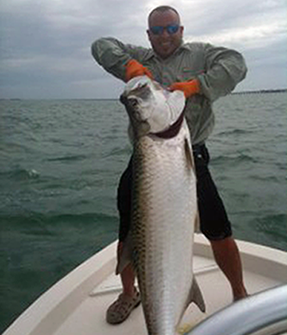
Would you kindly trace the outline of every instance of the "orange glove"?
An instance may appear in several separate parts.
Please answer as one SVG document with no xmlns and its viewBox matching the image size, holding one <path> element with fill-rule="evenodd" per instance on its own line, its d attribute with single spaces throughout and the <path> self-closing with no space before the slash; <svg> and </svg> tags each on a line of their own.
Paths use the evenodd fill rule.
<svg viewBox="0 0 287 335">
<path fill-rule="evenodd" d="M 199 93 L 200 91 L 200 85 L 198 80 L 196 79 L 192 79 L 194 80 L 183 82 L 178 82 L 173 84 L 168 88 L 172 91 L 179 90 L 183 91 L 185 98 L 188 98 L 195 94 Z"/>
<path fill-rule="evenodd" d="M 126 82 L 135 77 L 145 75 L 152 79 L 152 75 L 150 71 L 145 67 L 137 61 L 133 59 L 132 59 L 125 65 L 126 67 L 126 72 L 125 74 L 126 78 Z"/>
</svg>

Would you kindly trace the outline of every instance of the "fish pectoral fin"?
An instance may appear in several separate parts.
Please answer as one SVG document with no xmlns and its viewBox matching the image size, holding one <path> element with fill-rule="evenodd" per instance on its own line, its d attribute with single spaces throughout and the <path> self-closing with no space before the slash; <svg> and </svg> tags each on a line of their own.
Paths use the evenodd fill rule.
<svg viewBox="0 0 287 335">
<path fill-rule="evenodd" d="M 187 162 L 187 165 L 189 169 L 194 169 L 194 164 L 193 155 L 187 138 L 185 138 L 184 142 L 184 146 L 185 154 Z"/>
<path fill-rule="evenodd" d="M 206 310 L 206 309 L 204 300 L 202 294 L 195 277 L 194 277 L 190 292 L 188 298 L 187 307 L 190 303 L 194 302 L 204 314 Z"/>
<path fill-rule="evenodd" d="M 118 262 L 116 268 L 116 275 L 120 274 L 128 265 L 132 263 L 132 249 L 131 240 L 128 235 L 125 241 L 124 243 L 123 241 L 123 246 L 120 256 L 119 254 Z"/>
</svg>

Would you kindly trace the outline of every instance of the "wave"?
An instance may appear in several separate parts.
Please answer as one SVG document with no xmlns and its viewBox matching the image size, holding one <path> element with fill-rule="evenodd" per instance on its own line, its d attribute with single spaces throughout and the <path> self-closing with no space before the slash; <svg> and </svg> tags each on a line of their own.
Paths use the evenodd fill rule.
<svg viewBox="0 0 287 335">
<path fill-rule="evenodd" d="M 261 181 L 263 182 L 280 183 L 282 179 L 274 175 L 270 175 L 256 174 L 252 174 L 248 175 L 248 178 L 254 181 L 255 180 Z"/>
<path fill-rule="evenodd" d="M 6 179 L 9 179 L 17 181 L 22 181 L 39 178 L 40 174 L 37 170 L 33 169 L 16 168 L 14 169 L 9 171 L 5 171 L 0 173 L 0 176 Z"/>
<path fill-rule="evenodd" d="M 216 136 L 222 137 L 223 136 L 237 136 L 250 134 L 254 133 L 254 130 L 241 129 L 235 128 L 234 129 L 224 130 L 216 133 Z"/>
<path fill-rule="evenodd" d="M 127 157 L 131 154 L 132 150 L 131 151 L 131 146 L 127 145 L 123 147 L 117 147 L 113 148 L 108 152 L 107 153 L 104 157 L 123 156 L 127 156 Z"/>
<path fill-rule="evenodd" d="M 287 232 L 286 228 L 287 224 L 287 214 L 283 213 L 279 213 L 277 214 L 271 214 L 260 217 L 253 221 L 254 226 L 257 231 L 262 233 L 268 236 L 273 240 L 276 241 L 276 240 L 281 241 L 286 241 L 287 237 Z"/>
<path fill-rule="evenodd" d="M 241 163 L 251 162 L 252 163 L 258 163 L 257 159 L 250 155 L 244 154 L 243 154 L 232 155 L 234 156 L 221 155 L 212 157 L 211 163 L 214 165 L 225 164 L 225 163 L 229 164 L 234 165 Z"/>
<path fill-rule="evenodd" d="M 60 161 L 60 162 L 64 161 L 71 162 L 85 160 L 87 157 L 87 155 L 70 155 L 66 156 L 62 156 L 60 157 L 50 158 L 46 159 L 46 161 L 55 162 Z"/>
<path fill-rule="evenodd" d="M 3 224 L 3 233 L 6 228 L 9 232 L 12 228 L 15 234 L 19 234 L 43 236 L 62 234 L 60 233 L 71 234 L 73 230 L 75 234 L 79 230 L 85 230 L 87 234 L 91 230 L 96 235 L 103 232 L 113 231 L 117 232 L 117 224 L 118 220 L 117 216 L 105 214 L 106 213 L 90 213 L 72 214 L 68 213 L 64 214 L 46 214 L 38 212 L 31 212 L 29 213 L 20 213 L 16 215 L 0 215 L 0 220 Z"/>
</svg>

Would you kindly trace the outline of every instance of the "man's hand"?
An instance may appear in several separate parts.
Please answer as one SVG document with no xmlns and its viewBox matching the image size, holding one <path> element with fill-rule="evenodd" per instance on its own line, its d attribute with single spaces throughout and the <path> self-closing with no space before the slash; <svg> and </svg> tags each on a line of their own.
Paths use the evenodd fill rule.
<svg viewBox="0 0 287 335">
<path fill-rule="evenodd" d="M 126 82 L 135 77 L 145 75 L 152 79 L 152 73 L 145 67 L 134 59 L 131 59 L 126 65 L 126 71 L 125 76 L 126 78 Z"/>
<path fill-rule="evenodd" d="M 200 91 L 200 85 L 198 80 L 196 79 L 193 80 L 184 82 L 178 82 L 173 84 L 168 88 L 172 91 L 179 90 L 183 91 L 185 98 L 188 98 L 195 94 L 199 93 Z"/>
</svg>

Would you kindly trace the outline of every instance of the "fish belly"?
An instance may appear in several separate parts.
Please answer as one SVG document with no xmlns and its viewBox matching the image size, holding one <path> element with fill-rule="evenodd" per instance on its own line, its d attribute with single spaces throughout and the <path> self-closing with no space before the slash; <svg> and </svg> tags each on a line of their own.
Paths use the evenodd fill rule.
<svg viewBox="0 0 287 335">
<path fill-rule="evenodd" d="M 134 146 L 134 154 L 132 220 L 132 234 L 134 249 L 134 260 L 140 288 L 144 313 L 149 334 L 164 335 L 174 334 L 177 325 L 187 305 L 187 301 L 193 278 L 192 262 L 194 225 L 197 211 L 196 186 L 196 180 L 194 170 L 186 160 L 185 140 L 187 134 L 184 127 L 175 138 L 163 140 L 147 136 L 140 139 Z"/>
</svg>

